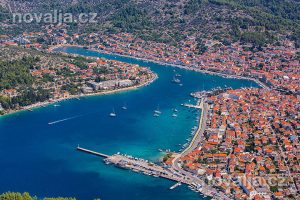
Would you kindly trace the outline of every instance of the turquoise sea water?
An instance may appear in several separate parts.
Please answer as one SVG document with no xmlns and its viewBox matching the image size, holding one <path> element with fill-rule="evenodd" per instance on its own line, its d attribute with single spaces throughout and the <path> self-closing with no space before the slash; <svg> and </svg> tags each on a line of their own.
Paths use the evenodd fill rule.
<svg viewBox="0 0 300 200">
<path fill-rule="evenodd" d="M 234 88 L 257 86 L 254 82 L 244 80 L 230 79 L 179 69 L 167 67 L 152 63 L 147 63 L 139 60 L 109 55 L 74 47 L 56 49 L 65 52 L 91 56 L 104 57 L 137 64 L 151 68 L 160 77 L 155 82 L 148 86 L 136 90 L 103 96 L 85 97 L 80 100 L 70 100 L 58 103 L 60 106 L 49 105 L 45 108 L 38 108 L 31 112 L 25 111 L 6 116 L 0 118 L 0 192 L 11 191 L 29 192 L 38 196 L 73 196 L 80 200 L 87 200 L 99 197 L 103 200 L 129 199 L 134 200 L 147 200 L 160 199 L 185 200 L 204 199 L 198 193 L 194 193 L 184 186 L 179 187 L 174 190 L 168 189 L 175 182 L 147 176 L 120 169 L 103 163 L 101 158 L 75 151 L 77 145 L 107 154 L 121 152 L 156 161 L 161 155 L 158 149 L 180 150 L 179 144 L 184 144 L 187 138 L 189 138 L 192 127 L 196 125 L 196 118 L 200 114 L 194 110 L 183 108 L 180 104 L 195 100 L 188 94 L 199 90 L 230 86 Z M 180 73 L 183 87 L 171 82 L 175 73 Z M 162 115 L 158 118 L 153 117 L 153 112 L 159 104 Z M 112 119 L 108 116 L 114 107 L 118 116 Z M 177 119 L 171 116 L 173 107 L 179 110 Z M 58 121 L 65 119 L 70 119 L 49 126 L 49 122 Z M 128 110 L 120 109 L 126 103 Z"/>
</svg>

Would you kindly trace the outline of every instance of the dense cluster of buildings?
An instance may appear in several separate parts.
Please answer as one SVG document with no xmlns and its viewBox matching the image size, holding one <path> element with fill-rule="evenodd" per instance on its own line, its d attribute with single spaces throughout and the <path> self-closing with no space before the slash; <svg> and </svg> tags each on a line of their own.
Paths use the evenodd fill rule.
<svg viewBox="0 0 300 200">
<path fill-rule="evenodd" d="M 274 91 L 258 89 L 241 89 L 237 90 L 230 90 L 219 95 L 210 97 L 208 101 L 210 105 L 210 109 L 203 140 L 197 149 L 185 156 L 181 158 L 185 169 L 199 175 L 205 175 L 207 182 L 211 182 L 220 190 L 235 199 L 289 199 L 289 197 L 295 197 L 299 198 L 300 186 L 300 147 L 299 143 L 300 127 L 300 103 L 299 98 L 293 95 L 284 95 Z"/>
<path fill-rule="evenodd" d="M 223 74 L 243 76 L 256 78 L 273 88 L 287 92 L 299 94 L 300 92 L 299 58 L 300 54 L 299 50 L 295 49 L 294 44 L 288 40 L 283 40 L 280 46 L 269 45 L 265 47 L 255 48 L 237 43 L 226 46 L 217 41 L 211 40 L 202 40 L 207 48 L 206 52 L 200 54 L 198 44 L 195 37 L 189 37 L 179 43 L 176 47 L 168 44 L 151 42 L 144 41 L 126 33 L 121 34 L 103 35 L 94 34 L 85 37 L 94 48 L 109 52 L 128 55 L 162 62 L 172 64 L 187 66 L 193 69 L 205 70 L 215 72 L 219 72 Z M 99 42 L 99 36 L 101 39 Z"/>
</svg>

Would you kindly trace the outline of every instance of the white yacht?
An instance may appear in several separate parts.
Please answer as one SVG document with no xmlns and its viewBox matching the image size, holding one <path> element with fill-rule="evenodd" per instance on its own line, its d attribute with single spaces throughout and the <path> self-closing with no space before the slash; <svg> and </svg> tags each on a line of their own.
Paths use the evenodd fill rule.
<svg viewBox="0 0 300 200">
<path fill-rule="evenodd" d="M 113 108 L 113 112 L 111 114 L 110 112 L 110 117 L 116 117 L 117 116 L 114 109 Z"/>
<path fill-rule="evenodd" d="M 158 115 L 162 113 L 159 108 L 159 105 L 156 110 L 154 112 L 155 114 L 159 114 Z"/>
<path fill-rule="evenodd" d="M 154 113 L 153 117 L 154 116 L 155 117 L 159 117 L 160 115 L 158 113 Z"/>
<path fill-rule="evenodd" d="M 125 103 L 122 107 L 123 110 L 127 110 L 127 107 Z"/>
</svg>

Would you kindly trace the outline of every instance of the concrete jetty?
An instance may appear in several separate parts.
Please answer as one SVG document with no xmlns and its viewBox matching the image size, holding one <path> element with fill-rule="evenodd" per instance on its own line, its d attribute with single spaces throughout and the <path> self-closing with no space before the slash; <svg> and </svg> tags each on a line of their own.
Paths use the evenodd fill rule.
<svg viewBox="0 0 300 200">
<path fill-rule="evenodd" d="M 163 178 L 182 183 L 188 184 L 188 185 L 192 184 L 191 180 L 183 175 L 171 169 L 165 168 L 161 166 L 140 158 L 136 158 L 131 156 L 116 154 L 111 156 L 110 156 L 104 160 L 107 164 L 112 164 L 118 167 L 131 170 L 135 172 L 143 173 L 143 174 L 156 177 L 160 177 Z"/>
<path fill-rule="evenodd" d="M 198 105 L 188 104 L 183 104 L 181 105 L 189 108 L 201 109 L 202 107 Z"/>
<path fill-rule="evenodd" d="M 199 99 L 196 105 L 192 104 L 184 103 L 186 104 L 180 104 L 185 107 L 199 109 L 203 109 L 203 105 L 205 97 L 203 97 Z"/>
<path fill-rule="evenodd" d="M 172 169 L 165 168 L 161 166 L 140 158 L 136 158 L 131 156 L 119 154 L 115 154 L 111 156 L 84 148 L 78 146 L 76 150 L 80 151 L 105 158 L 104 160 L 106 164 L 111 164 L 121 168 L 127 169 L 131 170 L 135 172 L 142 173 L 149 176 L 158 177 L 164 178 L 170 180 L 175 181 L 178 183 L 182 183 L 190 185 L 193 184 L 192 180 L 188 177 L 177 172 Z M 179 186 L 179 184 L 175 186 Z"/>
<path fill-rule="evenodd" d="M 83 148 L 82 148 L 78 146 L 77 149 L 79 151 L 85 152 L 93 155 L 99 156 L 104 158 L 108 158 L 109 156 L 105 154 L 97 152 Z"/>
</svg>

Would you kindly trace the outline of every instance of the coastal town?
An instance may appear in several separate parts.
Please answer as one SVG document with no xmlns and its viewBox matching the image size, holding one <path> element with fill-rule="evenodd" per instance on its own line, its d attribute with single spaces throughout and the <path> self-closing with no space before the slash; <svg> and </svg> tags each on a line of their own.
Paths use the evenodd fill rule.
<svg viewBox="0 0 300 200">
<path fill-rule="evenodd" d="M 48 26 L 46 32 L 30 33 L 25 33 L 17 39 L 2 37 L 2 48 L 10 48 L 19 45 L 26 49 L 31 48 L 42 50 L 43 43 L 33 42 L 38 38 L 52 38 L 53 42 L 50 47 L 76 45 L 75 41 L 79 38 L 89 43 L 88 48 L 107 53 L 123 55 L 182 67 L 187 69 L 219 74 L 223 76 L 253 79 L 266 89 L 247 89 L 229 90 L 216 96 L 211 96 L 207 98 L 208 109 L 202 138 L 196 144 L 187 154 L 181 154 L 177 161 L 172 155 L 166 163 L 172 166 L 174 159 L 179 163 L 180 170 L 199 176 L 200 182 L 212 186 L 226 198 L 235 199 L 286 199 L 299 198 L 300 184 L 300 173 L 299 162 L 300 158 L 299 139 L 299 108 L 300 77 L 299 70 L 299 50 L 295 49 L 290 41 L 285 41 L 279 46 L 269 46 L 258 49 L 236 43 L 226 46 L 217 41 L 211 40 L 204 41 L 207 50 L 200 54 L 197 49 L 197 43 L 194 37 L 188 37 L 180 43 L 179 47 L 171 46 L 161 43 L 151 43 L 138 39 L 127 33 L 107 35 L 96 34 L 82 35 L 69 35 L 65 29 L 59 29 L 54 33 L 57 28 Z M 83 68 L 73 63 L 55 63 L 55 66 L 42 66 L 38 69 L 31 70 L 30 73 L 35 77 L 53 76 L 56 84 L 52 85 L 46 84 L 46 88 L 53 89 L 51 101 L 63 98 L 69 98 L 70 92 L 63 90 L 61 86 L 71 82 L 76 84 L 80 83 L 80 94 L 92 94 L 96 92 L 128 87 L 144 83 L 153 79 L 154 75 L 146 68 L 117 61 L 112 61 L 100 58 L 87 62 Z M 11 97 L 18 95 L 18 91 L 14 89 L 1 90 L 1 94 Z M 61 70 L 65 70 L 74 75 L 71 80 L 57 74 Z M 107 69 L 105 73 L 100 72 Z"/>
<path fill-rule="evenodd" d="M 237 42 L 229 45 L 225 45 L 216 40 L 210 39 L 204 39 L 200 42 L 204 47 L 200 48 L 196 37 L 190 36 L 184 39 L 176 46 L 163 43 L 145 41 L 127 33 L 112 34 L 108 35 L 103 33 L 81 34 L 75 34 L 69 35 L 66 27 L 62 25 L 58 27 L 49 25 L 45 27 L 43 32 L 26 32 L 19 36 L 14 38 L 4 35 L 0 36 L 0 41 L 2 41 L 2 45 L 21 45 L 27 48 L 33 48 L 42 49 L 46 44 L 53 45 L 79 45 L 83 42 L 88 48 L 104 52 L 134 57 L 188 68 L 194 70 L 212 73 L 219 73 L 226 76 L 234 76 L 251 78 L 256 79 L 273 89 L 288 93 L 299 94 L 300 90 L 300 79 L 298 70 L 299 64 L 299 49 L 295 48 L 294 43 L 288 39 L 282 40 L 278 45 L 268 45 L 264 47 L 254 47 L 250 45 L 244 45 Z M 39 38 L 43 39 L 44 43 L 39 43 Z"/>
<path fill-rule="evenodd" d="M 202 138 L 194 149 L 181 157 L 180 162 L 184 169 L 203 178 L 207 184 L 212 185 L 232 199 L 289 199 L 294 197 L 299 198 L 299 125 L 299 99 L 292 95 L 283 95 L 278 92 L 260 89 L 239 89 L 237 90 L 229 90 L 216 96 L 212 96 L 207 99 L 208 108 L 207 119 L 204 123 L 206 127 Z M 172 165 L 173 156 L 166 163 Z"/>
<path fill-rule="evenodd" d="M 176 45 L 146 41 L 129 33 L 106 34 L 101 32 L 86 34 L 69 34 L 65 24 L 57 26 L 51 25 L 44 26 L 40 32 L 25 32 L 16 37 L 5 35 L 0 35 L 1 57 L 7 52 L 19 47 L 25 50 L 42 52 L 46 54 L 41 56 L 29 72 L 35 80 L 48 80 L 41 82 L 38 86 L 50 92 L 47 98 L 33 104 L 17 104 L 11 105 L 4 103 L 0 104 L 0 110 L 2 114 L 21 109 L 28 109 L 43 102 L 47 104 L 59 100 L 116 91 L 120 89 L 130 89 L 148 84 L 155 79 L 156 75 L 147 68 L 122 62 L 100 58 L 80 58 L 52 52 L 55 48 L 67 46 L 79 46 L 101 52 L 131 57 L 201 72 L 215 74 L 222 76 L 253 80 L 259 84 L 262 88 L 245 88 L 233 90 L 229 89 L 216 95 L 202 96 L 199 107 L 202 112 L 198 130 L 190 144 L 183 152 L 172 152 L 163 164 L 164 168 L 160 166 L 147 168 L 146 173 L 155 176 L 160 176 L 170 178 L 180 183 L 188 184 L 195 190 L 209 196 L 216 196 L 220 199 L 232 199 L 237 200 L 250 199 L 259 200 L 284 199 L 300 199 L 300 147 L 299 143 L 300 127 L 299 115 L 300 111 L 300 51 L 291 40 L 284 39 L 276 45 L 270 44 L 258 47 L 237 42 L 226 45 L 216 39 L 203 39 L 200 46 L 195 36 L 187 36 Z M 144 162 L 130 157 L 115 155 L 106 161 L 113 163 L 125 163 L 125 167 L 137 171 L 142 171 L 139 167 L 145 168 Z M 0 95 L 3 99 L 7 98 L 12 99 L 21 95 L 24 89 L 20 87 L 1 88 Z M 16 54 L 17 58 L 10 58 L 10 60 L 21 59 L 33 53 Z M 60 56 L 59 60 L 52 60 L 46 59 L 47 55 L 53 55 Z M 137 166 L 132 167 L 131 162 L 138 162 Z M 37 90 L 37 83 L 32 87 Z M 160 173 L 150 174 L 156 170 Z"/>
<path fill-rule="evenodd" d="M 109 156 L 78 147 L 78 150 L 104 157 L 107 164 L 113 164 L 118 167 L 127 169 L 150 176 L 166 178 L 177 182 L 171 189 L 178 187 L 183 183 L 188 185 L 193 191 L 219 199 L 250 199 L 259 200 L 282 199 L 291 199 L 299 197 L 299 143 L 298 139 L 300 123 L 296 120 L 299 116 L 299 102 L 294 95 L 285 95 L 265 89 L 251 88 L 249 89 L 228 90 L 219 94 L 206 97 L 207 93 L 203 92 L 198 106 L 185 105 L 192 109 L 201 109 L 202 111 L 198 129 L 188 147 L 181 152 L 168 152 L 165 157 L 163 167 L 142 159 L 120 154 Z"/>
</svg>

